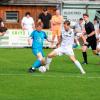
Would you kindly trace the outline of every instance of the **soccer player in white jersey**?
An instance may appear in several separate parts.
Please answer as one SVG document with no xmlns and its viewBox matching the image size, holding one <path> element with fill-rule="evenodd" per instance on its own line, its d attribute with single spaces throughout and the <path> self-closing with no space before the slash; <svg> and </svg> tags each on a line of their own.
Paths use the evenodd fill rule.
<svg viewBox="0 0 100 100">
<path fill-rule="evenodd" d="M 64 54 L 69 56 L 72 61 L 73 61 L 76 66 L 81 72 L 83 74 L 85 74 L 85 72 L 80 63 L 75 57 L 73 50 L 72 46 L 73 48 L 74 38 L 74 34 L 73 29 L 70 28 L 70 21 L 66 20 L 65 22 L 64 20 L 64 29 L 62 31 L 61 39 L 60 40 L 58 44 L 58 45 L 61 44 L 60 47 L 59 47 L 51 52 L 51 53 L 48 54 L 46 61 L 46 65 L 45 66 L 47 70 L 49 70 L 49 66 L 52 60 L 52 58 L 58 55 L 60 56 Z"/>
</svg>

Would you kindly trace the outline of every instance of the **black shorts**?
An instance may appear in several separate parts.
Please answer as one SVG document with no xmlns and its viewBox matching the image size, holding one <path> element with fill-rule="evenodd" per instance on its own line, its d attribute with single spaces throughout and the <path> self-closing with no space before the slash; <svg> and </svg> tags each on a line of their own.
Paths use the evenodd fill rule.
<svg viewBox="0 0 100 100">
<path fill-rule="evenodd" d="M 87 38 L 88 45 L 87 46 L 92 48 L 92 50 L 96 50 L 97 44 L 97 43 L 96 39 L 89 39 Z"/>
</svg>

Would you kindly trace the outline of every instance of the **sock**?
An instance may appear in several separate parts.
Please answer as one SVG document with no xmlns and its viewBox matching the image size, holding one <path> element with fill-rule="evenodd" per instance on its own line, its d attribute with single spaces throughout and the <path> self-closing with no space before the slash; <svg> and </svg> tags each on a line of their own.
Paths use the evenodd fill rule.
<svg viewBox="0 0 100 100">
<path fill-rule="evenodd" d="M 83 56 L 84 62 L 87 63 L 87 53 L 86 52 L 82 52 Z"/>
<path fill-rule="evenodd" d="M 40 60 L 36 60 L 32 66 L 32 69 L 39 68 L 41 65 L 41 61 Z"/>
<path fill-rule="evenodd" d="M 46 63 L 46 64 L 50 64 L 52 60 L 52 58 L 48 58 L 47 56 Z"/>
<path fill-rule="evenodd" d="M 52 58 L 48 58 L 47 56 L 46 60 L 46 64 L 45 66 L 49 71 L 49 66 L 52 60 Z"/>
<path fill-rule="evenodd" d="M 77 59 L 75 62 L 74 62 L 78 69 L 79 68 L 81 72 L 82 73 L 84 74 L 85 72 L 80 63 Z"/>
</svg>

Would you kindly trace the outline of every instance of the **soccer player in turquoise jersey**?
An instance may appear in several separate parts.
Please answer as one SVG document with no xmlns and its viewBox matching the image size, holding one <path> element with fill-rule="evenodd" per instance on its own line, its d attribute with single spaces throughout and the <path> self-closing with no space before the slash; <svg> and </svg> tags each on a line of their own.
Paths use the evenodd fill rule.
<svg viewBox="0 0 100 100">
<path fill-rule="evenodd" d="M 45 32 L 41 30 L 43 29 L 42 28 L 43 24 L 40 22 L 38 22 L 36 26 L 36 30 L 32 32 L 31 36 L 30 36 L 33 41 L 32 44 L 32 50 L 33 54 L 37 57 L 37 59 L 33 64 L 31 68 L 29 68 L 29 72 L 31 73 L 35 71 L 36 69 L 37 68 L 38 68 L 43 65 L 45 64 L 45 60 L 43 50 L 43 42 L 45 38 L 48 42 L 49 40 L 48 41 L 47 36 Z M 29 38 L 29 42 L 30 44 L 30 40 Z"/>
</svg>

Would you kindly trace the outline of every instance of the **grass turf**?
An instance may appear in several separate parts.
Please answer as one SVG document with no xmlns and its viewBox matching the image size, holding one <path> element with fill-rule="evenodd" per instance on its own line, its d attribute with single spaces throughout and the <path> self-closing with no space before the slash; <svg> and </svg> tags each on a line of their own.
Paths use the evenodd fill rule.
<svg viewBox="0 0 100 100">
<path fill-rule="evenodd" d="M 81 75 L 79 71 L 75 66 L 70 60 L 67 56 L 55 57 L 52 62 L 50 67 L 50 71 L 49 71 L 45 73 L 36 72 L 32 74 L 28 73 L 28 69 L 31 65 L 36 59 L 33 55 L 30 48 L 27 48 L 23 49 L 0 49 L 0 100 L 100 100 L 100 94 L 99 96 L 100 86 L 100 63 L 100 57 L 94 56 L 90 50 L 89 49 L 88 54 L 89 64 L 84 66 L 85 71 L 86 69 L 87 74 L 85 75 Z M 82 62 L 82 57 L 81 50 L 75 50 L 76 57 L 77 57 L 80 62 Z M 49 49 L 45 49 L 45 54 L 46 54 L 52 50 Z"/>
</svg>

